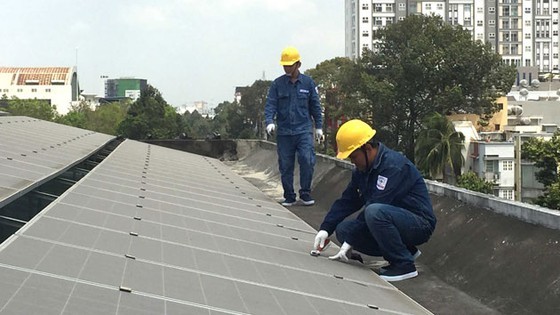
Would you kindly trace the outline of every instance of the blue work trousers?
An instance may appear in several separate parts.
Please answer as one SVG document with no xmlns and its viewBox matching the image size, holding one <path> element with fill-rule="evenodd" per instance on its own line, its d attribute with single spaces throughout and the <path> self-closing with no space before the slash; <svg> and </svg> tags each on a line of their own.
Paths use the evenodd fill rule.
<svg viewBox="0 0 560 315">
<path fill-rule="evenodd" d="M 315 162 L 314 142 L 312 133 L 304 133 L 295 135 L 277 135 L 277 148 L 279 169 L 281 176 L 281 180 L 284 192 L 284 198 L 287 200 L 295 200 L 296 196 L 293 183 L 294 175 L 295 155 L 297 154 L 300 173 L 300 185 L 299 196 L 310 194 Z"/>
<path fill-rule="evenodd" d="M 374 256 L 383 256 L 390 264 L 397 265 L 401 265 L 414 264 L 412 253 L 416 246 L 427 242 L 433 232 L 433 228 L 427 220 L 405 209 L 386 204 L 373 203 L 367 206 L 364 210 L 363 217 L 357 219 L 344 221 L 339 224 L 336 229 L 337 239 L 342 243 L 346 241 L 355 249 L 367 255 Z"/>
</svg>

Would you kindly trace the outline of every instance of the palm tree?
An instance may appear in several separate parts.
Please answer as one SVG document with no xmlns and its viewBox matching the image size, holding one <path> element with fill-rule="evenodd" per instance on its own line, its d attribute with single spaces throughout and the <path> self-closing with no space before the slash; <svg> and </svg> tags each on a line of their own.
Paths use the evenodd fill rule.
<svg viewBox="0 0 560 315">
<path fill-rule="evenodd" d="M 415 147 L 415 151 L 416 163 L 421 171 L 435 179 L 442 175 L 443 182 L 448 182 L 447 177 L 447 170 L 450 170 L 454 177 L 460 175 L 460 170 L 464 163 L 464 159 L 462 152 L 464 141 L 464 136 L 461 132 L 457 132 L 452 123 L 444 116 L 438 113 L 435 113 L 426 119 L 424 123 L 425 128 L 420 131 Z"/>
</svg>

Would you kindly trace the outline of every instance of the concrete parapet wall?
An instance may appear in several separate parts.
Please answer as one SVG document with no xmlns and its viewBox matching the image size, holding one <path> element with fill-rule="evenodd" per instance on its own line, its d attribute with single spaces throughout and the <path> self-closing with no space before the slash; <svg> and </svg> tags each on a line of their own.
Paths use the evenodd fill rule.
<svg viewBox="0 0 560 315">
<path fill-rule="evenodd" d="M 490 210 L 497 213 L 517 218 L 525 222 L 541 225 L 545 227 L 560 230 L 560 211 L 545 208 L 535 205 L 499 198 L 495 196 L 472 191 L 435 181 L 426 180 L 429 192 L 437 195 L 450 197 L 476 207 Z"/>
</svg>

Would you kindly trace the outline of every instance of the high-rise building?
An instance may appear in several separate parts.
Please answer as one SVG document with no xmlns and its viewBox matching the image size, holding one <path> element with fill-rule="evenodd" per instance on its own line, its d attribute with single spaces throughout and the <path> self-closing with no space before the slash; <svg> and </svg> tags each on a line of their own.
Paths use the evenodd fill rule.
<svg viewBox="0 0 560 315">
<path fill-rule="evenodd" d="M 373 31 L 399 21 L 412 14 L 435 14 L 440 16 L 449 23 L 455 25 L 460 25 L 471 32 L 474 40 L 479 40 L 490 43 L 495 51 L 500 54 L 505 62 L 520 67 L 537 67 L 540 73 L 559 73 L 559 17 L 559 0 L 455 0 L 433 1 L 399 0 L 345 0 L 346 56 L 354 59 L 359 56 L 363 48 L 374 49 L 376 44 L 373 39 Z"/>
<path fill-rule="evenodd" d="M 105 81 L 105 98 L 109 99 L 128 98 L 135 100 L 139 98 L 141 91 L 147 87 L 147 79 L 127 78 L 119 78 L 117 79 L 109 79 Z"/>
</svg>

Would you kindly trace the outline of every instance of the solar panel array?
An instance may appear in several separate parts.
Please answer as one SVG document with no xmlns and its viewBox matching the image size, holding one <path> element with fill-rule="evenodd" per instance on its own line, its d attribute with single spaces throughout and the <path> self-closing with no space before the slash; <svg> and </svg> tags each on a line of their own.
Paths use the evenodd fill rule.
<svg viewBox="0 0 560 315">
<path fill-rule="evenodd" d="M 0 245 L 0 314 L 429 314 L 431 313 L 363 266 L 331 261 L 324 256 L 314 257 L 309 255 L 315 233 L 313 229 L 289 211 L 266 196 L 218 160 L 134 141 L 126 140 L 102 162 L 80 181 L 47 207 L 13 236 Z M 83 145 L 70 152 L 85 154 L 93 145 L 81 137 L 77 142 Z M 16 153 L 14 142 L 2 148 Z M 73 128 L 60 126 L 61 135 Z M 331 246 L 326 254 L 335 254 L 337 249 Z M 0 124 L 0 133 L 5 134 L 5 128 Z M 0 160 L 0 168 L 9 160 Z M 22 187 L 13 185 L 12 191 Z"/>
</svg>

